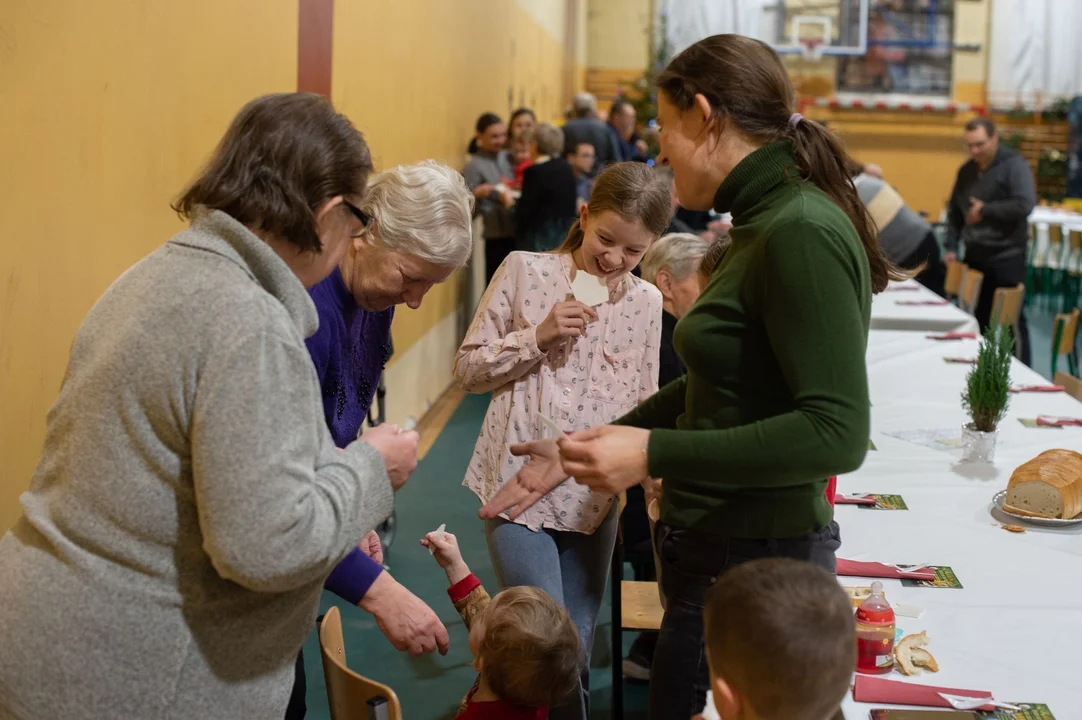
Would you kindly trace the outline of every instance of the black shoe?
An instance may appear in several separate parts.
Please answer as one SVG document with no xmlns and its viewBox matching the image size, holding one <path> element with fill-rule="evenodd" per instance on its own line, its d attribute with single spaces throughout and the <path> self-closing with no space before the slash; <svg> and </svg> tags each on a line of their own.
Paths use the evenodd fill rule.
<svg viewBox="0 0 1082 720">
<path fill-rule="evenodd" d="M 650 678 L 650 671 L 657 642 L 658 632 L 642 632 L 637 636 L 630 649 L 627 657 L 623 660 L 622 671 L 625 679 L 632 681 L 648 682 Z"/>
</svg>

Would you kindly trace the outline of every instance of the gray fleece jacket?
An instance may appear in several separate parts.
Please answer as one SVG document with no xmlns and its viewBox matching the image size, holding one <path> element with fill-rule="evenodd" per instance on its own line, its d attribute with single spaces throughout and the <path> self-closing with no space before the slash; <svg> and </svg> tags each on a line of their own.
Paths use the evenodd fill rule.
<svg viewBox="0 0 1082 720">
<path fill-rule="evenodd" d="M 297 652 L 313 627 L 324 578 L 357 541 L 391 513 L 392 491 L 379 453 L 363 442 L 336 450 L 324 421 L 319 386 L 303 339 L 317 329 L 317 313 L 303 285 L 269 246 L 228 215 L 210 211 L 118 279 L 91 310 L 76 336 L 60 395 L 48 415 L 46 442 L 29 491 L 22 496 L 23 516 L 0 541 L 0 717 L 40 720 L 99 718 L 234 720 L 282 718 L 291 689 Z"/>
</svg>

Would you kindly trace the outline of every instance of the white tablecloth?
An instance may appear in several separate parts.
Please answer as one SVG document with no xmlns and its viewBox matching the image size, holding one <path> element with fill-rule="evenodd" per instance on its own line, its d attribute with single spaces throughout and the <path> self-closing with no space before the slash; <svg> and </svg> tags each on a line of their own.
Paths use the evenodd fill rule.
<svg viewBox="0 0 1082 720">
<path fill-rule="evenodd" d="M 1082 405 L 1063 393 L 1022 393 L 1013 395 L 1008 415 L 1001 423 L 994 466 L 960 465 L 960 449 L 936 450 L 892 437 L 885 433 L 918 430 L 959 429 L 966 419 L 959 400 L 970 365 L 944 363 L 944 356 L 975 357 L 978 341 L 932 341 L 915 332 L 871 331 L 867 355 L 872 407 L 872 439 L 878 449 L 870 452 L 861 470 L 839 479 L 839 491 L 901 494 L 909 511 L 880 511 L 840 505 L 835 512 L 844 540 L 838 557 L 897 563 L 932 563 L 952 566 L 964 589 L 904 588 L 898 580 L 883 580 L 888 599 L 926 608 L 921 619 L 898 617 L 898 626 L 907 634 L 926 630 L 942 671 L 907 679 L 895 671 L 889 678 L 942 686 L 992 691 L 999 701 L 1040 702 L 1048 704 L 1058 720 L 1082 719 L 1082 682 L 1078 674 L 1077 646 L 1082 636 L 1082 528 L 1048 529 L 1028 526 L 1024 534 L 1007 533 L 998 524 L 1015 521 L 1006 516 L 994 517 L 989 508 L 994 494 L 1004 488 L 1014 468 L 1044 450 L 1059 447 L 1082 451 L 1082 428 L 1029 429 L 1019 423 L 1017 418 L 1046 414 L 1082 417 Z M 1016 361 L 1011 373 L 1014 384 L 1047 384 L 1038 374 Z M 843 707 L 847 719 L 867 718 L 869 709 L 883 705 L 855 703 L 849 695 Z M 870 579 L 838 578 L 844 584 L 868 584 Z"/>
<path fill-rule="evenodd" d="M 978 329 L 974 318 L 952 304 L 916 306 L 907 303 L 923 301 L 942 301 L 940 297 L 915 281 L 908 281 L 904 283 L 892 283 L 888 290 L 877 295 L 873 299 L 871 311 L 871 328 L 878 330 L 906 330 L 928 332 L 969 331 Z M 903 290 L 904 287 L 915 287 L 915 290 Z"/>
</svg>

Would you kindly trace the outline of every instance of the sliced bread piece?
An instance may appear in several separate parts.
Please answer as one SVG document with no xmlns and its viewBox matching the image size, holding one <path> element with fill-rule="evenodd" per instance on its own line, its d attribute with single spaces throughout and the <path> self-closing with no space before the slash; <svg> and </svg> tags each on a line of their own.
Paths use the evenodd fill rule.
<svg viewBox="0 0 1082 720">
<path fill-rule="evenodd" d="M 903 674 L 908 675 L 920 674 L 922 666 L 933 672 L 938 672 L 938 664 L 930 653 L 923 649 L 930 641 L 925 632 L 909 635 L 901 639 L 894 649 L 896 665 Z"/>
<path fill-rule="evenodd" d="M 934 673 L 939 671 L 938 663 L 932 654 L 924 648 L 914 648 L 911 653 L 911 657 L 914 665 L 928 670 Z"/>
</svg>

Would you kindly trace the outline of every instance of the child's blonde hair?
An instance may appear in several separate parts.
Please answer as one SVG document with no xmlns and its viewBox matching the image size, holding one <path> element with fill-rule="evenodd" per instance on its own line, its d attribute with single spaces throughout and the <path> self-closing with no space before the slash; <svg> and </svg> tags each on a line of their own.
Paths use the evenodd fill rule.
<svg viewBox="0 0 1082 720">
<path fill-rule="evenodd" d="M 530 707 L 547 707 L 561 703 L 577 689 L 582 663 L 581 645 L 577 629 L 566 609 L 562 608 L 544 591 L 534 587 L 520 586 L 506 589 L 495 596 L 485 612 L 485 632 L 479 651 L 484 676 L 491 690 L 504 702 Z"/>
<path fill-rule="evenodd" d="M 627 220 L 638 220 L 654 237 L 659 237 L 669 225 L 672 216 L 671 181 L 669 177 L 645 164 L 637 162 L 623 162 L 610 165 L 599 174 L 594 183 L 587 206 L 589 213 L 595 216 L 606 211 L 614 211 Z M 576 218 L 561 246 L 557 249 L 556 253 L 570 253 L 582 246 L 584 235 L 580 222 Z"/>
</svg>

